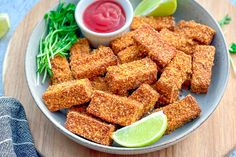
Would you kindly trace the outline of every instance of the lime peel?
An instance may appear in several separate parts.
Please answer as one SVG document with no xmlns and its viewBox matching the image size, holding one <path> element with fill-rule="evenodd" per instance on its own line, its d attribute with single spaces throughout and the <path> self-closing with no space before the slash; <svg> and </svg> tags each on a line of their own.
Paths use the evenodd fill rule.
<svg viewBox="0 0 236 157">
<path fill-rule="evenodd" d="M 10 22 L 8 14 L 4 13 L 0 13 L 0 38 L 1 38 L 6 35 L 6 34 L 8 31 L 10 27 Z"/>
<path fill-rule="evenodd" d="M 136 8 L 134 14 L 135 12 L 135 16 L 167 16 L 171 15 L 176 12 L 177 6 L 177 0 L 143 0 Z"/>
<path fill-rule="evenodd" d="M 115 142 L 123 146 L 130 147 L 141 147 L 153 144 L 154 143 L 162 137 L 167 127 L 167 118 L 163 111 L 159 111 L 159 112 L 154 113 L 136 122 L 129 126 L 125 127 L 122 128 L 113 133 L 112 137 Z"/>
</svg>

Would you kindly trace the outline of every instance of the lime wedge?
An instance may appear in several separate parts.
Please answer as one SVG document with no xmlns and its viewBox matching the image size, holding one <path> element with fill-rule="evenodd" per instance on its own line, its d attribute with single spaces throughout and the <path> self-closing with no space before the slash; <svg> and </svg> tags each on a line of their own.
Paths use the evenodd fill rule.
<svg viewBox="0 0 236 157">
<path fill-rule="evenodd" d="M 0 38 L 2 38 L 8 31 L 10 27 L 10 23 L 8 14 L 2 13 L 0 13 Z"/>
<path fill-rule="evenodd" d="M 167 118 L 163 111 L 159 111 L 159 112 L 154 113 L 136 122 L 129 126 L 125 127 L 122 128 L 113 133 L 112 137 L 115 142 L 123 146 L 128 147 L 140 147 L 150 145 L 154 143 L 162 137 L 167 127 Z"/>
<path fill-rule="evenodd" d="M 177 0 L 144 0 L 136 7 L 135 12 L 135 16 L 167 16 L 171 15 L 176 11 L 177 7 Z"/>
</svg>

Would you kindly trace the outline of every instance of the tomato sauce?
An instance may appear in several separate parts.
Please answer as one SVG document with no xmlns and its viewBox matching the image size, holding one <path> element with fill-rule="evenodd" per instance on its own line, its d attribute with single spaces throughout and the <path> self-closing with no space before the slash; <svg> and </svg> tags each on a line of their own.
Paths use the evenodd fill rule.
<svg viewBox="0 0 236 157">
<path fill-rule="evenodd" d="M 92 31 L 100 33 L 108 33 L 113 32 L 119 29 L 125 24 L 126 20 L 126 16 L 124 10 L 120 4 L 111 0 L 98 0 L 89 5 L 85 10 L 84 14 L 83 15 L 83 20 L 86 27 Z"/>
</svg>

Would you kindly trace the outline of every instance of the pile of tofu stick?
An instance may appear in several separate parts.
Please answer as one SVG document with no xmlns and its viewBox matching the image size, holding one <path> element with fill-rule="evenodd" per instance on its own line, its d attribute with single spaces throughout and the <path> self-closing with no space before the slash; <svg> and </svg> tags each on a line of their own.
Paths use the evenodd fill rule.
<svg viewBox="0 0 236 157">
<path fill-rule="evenodd" d="M 70 131 L 91 141 L 104 145 L 112 145 L 113 142 L 111 136 L 114 131 L 122 127 L 127 126 L 154 112 L 162 110 L 167 117 L 169 123 L 165 134 L 169 134 L 178 128 L 200 116 L 201 110 L 199 105 L 193 96 L 189 95 L 179 101 L 179 94 L 183 88 L 191 90 L 191 92 L 199 94 L 206 94 L 211 82 L 212 68 L 214 63 L 215 47 L 210 45 L 216 32 L 210 27 L 193 21 L 179 21 L 177 24 L 173 16 L 161 17 L 149 17 L 134 17 L 129 32 L 112 41 L 109 46 L 100 46 L 96 49 L 91 48 L 89 42 L 85 37 L 80 39 L 70 48 L 70 56 L 68 59 L 60 56 L 57 56 L 51 60 L 52 70 L 53 74 L 50 85 L 44 93 L 42 97 L 48 109 L 53 112 L 68 109 L 65 127 Z"/>
</svg>

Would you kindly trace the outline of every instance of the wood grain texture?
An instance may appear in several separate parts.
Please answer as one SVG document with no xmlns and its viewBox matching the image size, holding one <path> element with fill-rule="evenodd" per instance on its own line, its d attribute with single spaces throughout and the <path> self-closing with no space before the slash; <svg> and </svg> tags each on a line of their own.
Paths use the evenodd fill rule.
<svg viewBox="0 0 236 157">
<path fill-rule="evenodd" d="M 84 157 L 88 156 L 103 157 L 120 156 L 118 155 L 112 155 L 94 151 L 77 144 L 56 130 L 51 122 L 49 122 L 39 109 L 36 106 L 29 92 L 26 82 L 24 68 L 24 57 L 29 37 L 33 29 L 37 23 L 43 16 L 45 12 L 57 2 L 57 0 L 41 0 L 23 20 L 18 27 L 12 39 L 8 55 L 5 66 L 6 67 L 5 80 L 5 95 L 16 97 L 23 103 L 37 149 L 45 156 L 50 157 L 62 157 L 66 156 L 70 157 L 77 156 Z M 231 74 L 227 90 L 219 106 L 209 119 L 198 129 L 183 141 L 175 145 L 163 150 L 143 155 L 135 155 L 138 157 L 190 157 L 195 157 L 217 157 L 224 156 L 229 151 L 236 146 L 236 103 L 235 105 L 236 96 L 235 92 L 236 86 L 236 77 L 232 72 Z M 198 0 L 205 8 L 213 14 L 216 19 L 221 19 L 226 13 L 230 14 L 233 18 L 232 24 L 225 28 L 226 37 L 228 42 L 236 41 L 236 8 L 231 5 L 229 1 L 223 0 L 214 1 L 212 0 Z M 233 59 L 236 60 L 236 54 Z"/>
</svg>

